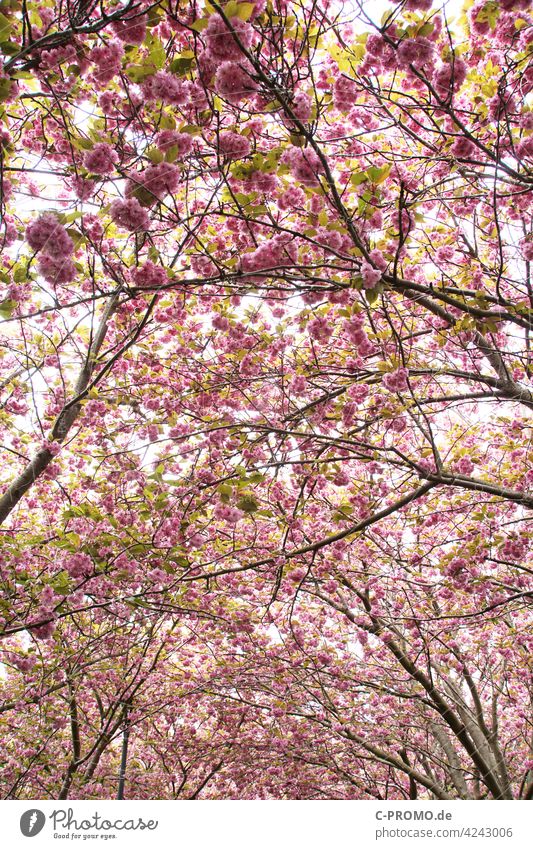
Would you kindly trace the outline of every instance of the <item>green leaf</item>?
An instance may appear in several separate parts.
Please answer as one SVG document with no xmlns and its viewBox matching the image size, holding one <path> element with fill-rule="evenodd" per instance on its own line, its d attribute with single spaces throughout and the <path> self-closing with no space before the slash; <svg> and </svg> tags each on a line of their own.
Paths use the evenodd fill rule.
<svg viewBox="0 0 533 849">
<path fill-rule="evenodd" d="M 177 75 L 184 75 L 190 70 L 194 63 L 194 57 L 178 57 L 174 59 L 170 65 L 170 71 Z"/>
<path fill-rule="evenodd" d="M 69 575 L 66 571 L 61 571 L 58 575 L 54 576 L 50 582 L 50 586 L 52 587 L 55 592 L 61 595 L 68 595 L 71 590 L 71 583 Z"/>
<path fill-rule="evenodd" d="M 237 14 L 236 14 L 238 18 L 244 21 L 248 21 L 254 11 L 255 7 L 255 3 L 242 2 L 238 4 Z"/>
<path fill-rule="evenodd" d="M 369 178 L 366 171 L 361 172 L 357 172 L 351 176 L 350 181 L 352 185 L 357 186 L 368 180 Z"/>
<path fill-rule="evenodd" d="M 156 40 L 153 47 L 150 49 L 148 57 L 151 64 L 158 70 L 162 69 L 166 63 L 166 52 L 164 47 L 162 43 L 158 40 Z"/>
<path fill-rule="evenodd" d="M 371 181 L 376 184 L 380 184 L 382 182 L 387 178 L 391 171 L 392 165 L 386 165 L 382 167 L 372 166 L 368 168 L 366 173 Z"/>
<path fill-rule="evenodd" d="M 224 503 L 228 504 L 230 500 L 233 493 L 233 487 L 228 484 L 222 484 L 217 487 L 217 490 L 220 496 L 220 500 Z"/>
<path fill-rule="evenodd" d="M 10 318 L 18 302 L 8 299 L 0 302 L 0 317 L 6 319 Z"/>
<path fill-rule="evenodd" d="M 12 29 L 13 22 L 4 15 L 0 13 L 0 41 L 4 41 L 8 40 L 9 35 Z"/>
<path fill-rule="evenodd" d="M 155 164 L 159 164 L 163 161 L 165 157 L 162 151 L 155 147 L 150 147 L 146 152 L 147 157 Z"/>
<path fill-rule="evenodd" d="M 17 43 L 6 41 L 2 41 L 0 44 L 0 52 L 6 55 L 16 55 L 20 51 L 20 47 Z M 31 75 L 28 76 L 31 78 Z"/>
<path fill-rule="evenodd" d="M 259 508 L 259 504 L 255 497 L 251 494 L 243 494 L 242 496 L 236 503 L 237 508 L 246 513 L 249 514 L 256 512 Z"/>
<path fill-rule="evenodd" d="M 190 25 L 191 29 L 197 32 L 201 32 L 206 28 L 208 24 L 209 18 L 205 17 L 197 20 Z"/>
<path fill-rule="evenodd" d="M 154 67 L 149 64 L 144 65 L 131 65 L 126 67 L 126 73 L 130 80 L 135 83 L 143 82 L 145 79 L 154 74 Z"/>
<path fill-rule="evenodd" d="M 5 101 L 10 97 L 12 85 L 12 81 L 8 78 L 2 78 L 0 81 L 0 101 Z"/>
</svg>

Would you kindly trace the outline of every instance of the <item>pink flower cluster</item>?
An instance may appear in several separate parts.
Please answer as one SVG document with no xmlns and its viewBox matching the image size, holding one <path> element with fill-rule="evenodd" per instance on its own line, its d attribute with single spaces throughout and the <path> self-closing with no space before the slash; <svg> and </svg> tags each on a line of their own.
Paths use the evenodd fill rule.
<svg viewBox="0 0 533 849">
<path fill-rule="evenodd" d="M 292 112 L 298 120 L 304 123 L 310 119 L 312 112 L 312 99 L 304 92 L 300 91 L 295 93 L 289 105 Z M 283 117 L 283 123 L 290 128 L 295 125 L 294 121 L 287 117 Z"/>
<path fill-rule="evenodd" d="M 117 152 L 107 143 L 96 143 L 93 148 L 85 153 L 84 158 L 84 165 L 91 173 L 104 175 L 111 173 L 119 159 Z"/>
<path fill-rule="evenodd" d="M 466 137 L 462 137 L 455 140 L 451 148 L 451 153 L 456 157 L 461 159 L 472 157 L 476 151 L 476 145 Z"/>
<path fill-rule="evenodd" d="M 190 82 L 165 71 L 158 71 L 157 73 L 149 77 L 143 82 L 141 87 L 145 99 L 149 102 L 159 101 L 174 106 L 179 106 L 188 102 L 190 98 Z"/>
<path fill-rule="evenodd" d="M 339 251 L 342 247 L 343 243 L 343 237 L 339 231 L 333 230 L 329 230 L 324 227 L 320 227 L 317 231 L 315 238 L 318 243 L 335 251 Z"/>
<path fill-rule="evenodd" d="M 157 288 L 165 283 L 168 283 L 168 276 L 166 270 L 161 266 L 155 264 L 149 260 L 140 267 L 135 268 L 131 273 L 132 282 L 136 286 L 142 288 Z"/>
<path fill-rule="evenodd" d="M 381 271 L 375 268 L 367 262 L 363 262 L 360 270 L 364 289 L 372 289 L 381 281 L 382 277 Z"/>
<path fill-rule="evenodd" d="M 433 84 L 438 94 L 441 98 L 445 98 L 449 95 L 453 85 L 453 91 L 458 91 L 466 79 L 467 71 L 467 67 L 465 61 L 456 57 L 453 63 L 446 63 L 441 65 L 437 70 L 433 78 Z"/>
<path fill-rule="evenodd" d="M 324 343 L 328 342 L 333 332 L 333 327 L 326 317 L 317 317 L 308 323 L 308 331 L 311 338 L 318 342 Z"/>
<path fill-rule="evenodd" d="M 147 24 L 148 20 L 146 15 L 139 16 L 122 19 L 112 22 L 112 29 L 116 36 L 123 42 L 127 44 L 135 44 L 139 45 L 143 43 L 146 36 Z"/>
<path fill-rule="evenodd" d="M 432 8 L 433 0 L 407 0 L 405 7 L 407 10 L 418 11 L 427 11 Z"/>
<path fill-rule="evenodd" d="M 51 213 L 44 213 L 28 226 L 26 230 L 26 239 L 33 250 L 41 252 L 39 259 L 39 271 L 47 282 L 61 285 L 70 282 L 77 274 L 76 268 L 71 258 L 74 248 L 72 240 L 55 215 Z"/>
<path fill-rule="evenodd" d="M 398 65 L 402 68 L 406 68 L 411 65 L 415 68 L 421 68 L 425 65 L 427 65 L 433 61 L 434 48 L 430 40 L 426 38 L 405 38 L 398 46 Z"/>
<path fill-rule="evenodd" d="M 524 544 L 521 540 L 511 538 L 506 540 L 503 546 L 500 550 L 500 555 L 505 559 L 518 561 L 522 559 L 526 550 Z"/>
<path fill-rule="evenodd" d="M 92 560 L 87 554 L 81 553 L 76 553 L 69 556 L 64 560 L 63 565 L 70 576 L 74 578 L 86 577 L 94 572 L 94 565 Z"/>
<path fill-rule="evenodd" d="M 529 237 L 527 237 L 520 242 L 520 247 L 523 259 L 526 261 L 531 262 L 533 261 L 533 238 L 531 234 Z"/>
<path fill-rule="evenodd" d="M 40 251 L 44 250 L 48 255 L 61 257 L 71 255 L 73 251 L 73 244 L 72 240 L 56 216 L 52 213 L 44 213 L 29 225 L 26 230 L 26 239 L 31 248 L 35 251 Z"/>
<path fill-rule="evenodd" d="M 454 464 L 454 471 L 460 474 L 465 475 L 471 475 L 474 469 L 474 465 L 471 459 L 467 457 L 463 457 Z"/>
<path fill-rule="evenodd" d="M 252 79 L 253 71 L 247 62 L 236 63 L 236 62 L 227 61 L 222 63 L 217 69 L 214 82 L 215 89 L 220 96 L 232 103 L 237 103 L 241 100 L 256 92 L 258 87 L 256 82 Z"/>
<path fill-rule="evenodd" d="M 277 235 L 268 241 L 262 244 L 251 253 L 244 255 L 241 260 L 241 270 L 244 272 L 252 272 L 292 265 L 297 261 L 297 249 L 295 244 L 288 235 Z"/>
<path fill-rule="evenodd" d="M 242 51 L 232 32 L 234 32 L 244 48 L 248 49 L 251 45 L 254 31 L 250 25 L 236 17 L 230 20 L 231 30 L 227 26 L 221 17 L 215 14 L 210 17 L 208 25 L 204 32 L 208 55 L 219 62 L 239 59 L 242 55 Z"/>
<path fill-rule="evenodd" d="M 306 196 L 303 190 L 296 186 L 291 186 L 282 194 L 281 194 L 278 200 L 278 207 L 283 211 L 292 209 L 302 207 L 306 200 Z"/>
<path fill-rule="evenodd" d="M 92 179 L 86 179 L 79 176 L 75 176 L 70 179 L 69 184 L 78 199 L 83 201 L 87 200 L 93 196 L 97 187 L 95 183 Z"/>
<path fill-rule="evenodd" d="M 242 159 L 250 153 L 251 147 L 250 141 L 247 137 L 231 131 L 222 131 L 219 135 L 217 148 L 223 156 L 231 160 Z"/>
<path fill-rule="evenodd" d="M 516 146 L 516 150 L 517 154 L 520 159 L 533 159 L 533 136 L 528 136 L 530 137 L 524 139 Z"/>
<path fill-rule="evenodd" d="M 383 384 L 385 388 L 392 392 L 401 392 L 408 389 L 408 371 L 404 368 L 400 368 L 383 376 Z"/>
<path fill-rule="evenodd" d="M 366 48 L 365 65 L 376 68 L 391 69 L 395 68 L 397 64 L 397 58 L 394 49 L 386 42 L 382 36 L 376 33 L 372 33 L 367 37 Z"/>
<path fill-rule="evenodd" d="M 132 198 L 125 200 L 116 200 L 111 204 L 110 213 L 114 223 L 123 228 L 130 231 L 148 231 L 150 224 L 150 219 L 148 214 L 136 198 Z"/>
<path fill-rule="evenodd" d="M 230 524 L 235 524 L 243 517 L 243 513 L 238 508 L 225 504 L 218 504 L 214 510 L 214 514 L 215 518 L 224 520 Z"/>
<path fill-rule="evenodd" d="M 468 569 L 468 562 L 463 558 L 453 558 L 450 562 L 445 569 L 445 573 L 451 577 L 457 577 L 461 573 Z"/>
<path fill-rule="evenodd" d="M 333 89 L 333 98 L 335 107 L 341 111 L 349 111 L 355 104 L 359 91 L 354 81 L 341 74 L 335 81 Z"/>
<path fill-rule="evenodd" d="M 90 59 L 96 66 L 93 72 L 93 76 L 96 82 L 104 85 L 110 82 L 117 74 L 120 70 L 124 53 L 124 49 L 119 41 L 114 41 L 102 46 L 97 46 L 93 48 L 89 55 Z"/>
<path fill-rule="evenodd" d="M 33 618 L 33 622 L 43 622 L 43 624 L 33 625 L 30 623 L 29 628 L 33 636 L 38 639 L 46 640 L 53 636 L 56 627 L 55 620 L 54 622 L 55 616 L 47 611 L 38 610 Z M 46 622 L 47 619 L 52 621 Z"/>
<path fill-rule="evenodd" d="M 383 271 L 387 268 L 388 263 L 387 260 L 379 249 L 375 248 L 370 251 L 369 256 L 370 260 L 372 261 L 373 265 Z"/>
<path fill-rule="evenodd" d="M 283 154 L 281 161 L 289 166 L 294 177 L 305 186 L 312 187 L 319 185 L 318 175 L 323 171 L 322 164 L 317 154 L 311 149 L 303 149 L 292 147 Z"/>
<path fill-rule="evenodd" d="M 363 327 L 363 318 L 359 314 L 344 322 L 343 329 L 350 342 L 358 349 L 358 353 L 363 356 L 369 354 L 373 351 L 373 347 Z M 358 387 L 359 392 L 350 391 L 349 396 L 358 401 L 364 400 L 368 391 L 367 387 Z"/>
<path fill-rule="evenodd" d="M 292 380 L 290 385 L 290 389 L 296 394 L 300 394 L 305 392 L 307 385 L 307 381 L 304 375 L 295 375 Z"/>
<path fill-rule="evenodd" d="M 173 130 L 163 130 L 157 134 L 155 141 L 158 148 L 163 151 L 169 150 L 170 148 L 175 147 L 179 156 L 184 156 L 191 152 L 193 145 L 193 138 L 187 133 L 183 133 Z"/>
<path fill-rule="evenodd" d="M 162 162 L 157 164 L 148 166 L 144 171 L 129 178 L 126 188 L 126 195 L 130 198 L 138 187 L 142 187 L 151 193 L 155 199 L 163 200 L 168 194 L 172 194 L 178 188 L 180 181 L 180 172 L 176 165 L 166 162 Z"/>
</svg>

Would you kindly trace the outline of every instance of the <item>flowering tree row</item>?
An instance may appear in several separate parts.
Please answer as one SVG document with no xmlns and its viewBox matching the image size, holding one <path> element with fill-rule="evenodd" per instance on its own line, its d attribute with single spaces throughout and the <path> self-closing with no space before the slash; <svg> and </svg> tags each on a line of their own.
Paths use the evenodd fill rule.
<svg viewBox="0 0 533 849">
<path fill-rule="evenodd" d="M 389 3 L 377 17 L 375 3 L 318 0 L 66 2 L 0 4 L 1 334 L 0 606 L 2 789 L 4 798 L 114 798 L 124 730 L 128 729 L 127 798 L 531 799 L 533 795 L 531 636 L 532 368 L 533 21 L 526 0 L 478 0 L 452 17 L 431 0 Z"/>
</svg>

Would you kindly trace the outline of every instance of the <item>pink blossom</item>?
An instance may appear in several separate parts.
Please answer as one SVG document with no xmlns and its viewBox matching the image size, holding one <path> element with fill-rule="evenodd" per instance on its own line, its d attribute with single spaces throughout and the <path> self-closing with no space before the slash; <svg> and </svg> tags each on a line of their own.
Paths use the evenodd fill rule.
<svg viewBox="0 0 533 849">
<path fill-rule="evenodd" d="M 508 539 L 500 550 L 501 555 L 504 559 L 520 561 L 525 553 L 525 546 L 521 540 L 511 538 Z"/>
<path fill-rule="evenodd" d="M 533 239 L 530 234 L 530 236 L 524 239 L 520 243 L 520 247 L 523 259 L 529 262 L 533 261 Z"/>
<path fill-rule="evenodd" d="M 408 389 L 408 371 L 404 368 L 400 368 L 383 376 L 383 384 L 385 388 L 392 392 L 401 392 Z"/>
<path fill-rule="evenodd" d="M 290 166 L 293 176 L 304 185 L 312 187 L 319 185 L 318 175 L 322 172 L 322 164 L 317 154 L 311 149 L 302 149 L 294 147 L 287 150 L 282 156 L 281 161 Z"/>
<path fill-rule="evenodd" d="M 310 97 L 305 92 L 299 91 L 294 96 L 290 105 L 291 110 L 297 119 L 303 122 L 309 121 L 312 111 L 312 102 Z"/>
<path fill-rule="evenodd" d="M 458 158 L 468 158 L 473 156 L 476 151 L 476 145 L 466 137 L 462 137 L 455 140 L 451 148 L 451 152 Z"/>
<path fill-rule="evenodd" d="M 528 136 L 530 137 L 524 139 L 517 144 L 516 149 L 517 154 L 520 159 L 529 159 L 533 158 L 533 136 Z"/>
<path fill-rule="evenodd" d="M 417 68 L 420 68 L 433 61 L 434 49 L 433 44 L 426 38 L 421 37 L 414 39 L 405 39 L 400 42 L 397 52 L 398 59 L 400 66 L 405 67 L 411 65 Z"/>
<path fill-rule="evenodd" d="M 317 231 L 315 239 L 319 244 L 337 251 L 341 249 L 343 242 L 342 234 L 336 230 L 329 230 L 324 227 L 320 227 Z"/>
<path fill-rule="evenodd" d="M 363 262 L 361 266 L 361 272 L 363 283 L 363 289 L 372 289 L 379 283 L 382 277 L 381 271 L 375 268 L 366 262 Z"/>
<path fill-rule="evenodd" d="M 131 231 L 148 230 L 150 226 L 150 219 L 148 213 L 141 206 L 139 202 L 136 198 L 131 198 L 127 200 L 116 200 L 111 204 L 110 213 L 113 221 L 119 226 Z"/>
<path fill-rule="evenodd" d="M 97 46 L 93 48 L 89 55 L 89 59 L 96 65 L 93 75 L 94 79 L 99 83 L 104 85 L 110 82 L 118 73 L 121 67 L 124 50 L 120 41 L 109 42 L 103 46 Z"/>
<path fill-rule="evenodd" d="M 70 576 L 74 578 L 78 578 L 88 576 L 94 572 L 94 565 L 92 560 L 87 554 L 81 553 L 76 553 L 65 558 L 63 565 Z"/>
<path fill-rule="evenodd" d="M 45 249 L 47 254 L 52 257 L 67 257 L 72 254 L 74 247 L 72 240 L 56 216 L 52 213 L 44 213 L 29 225 L 26 230 L 26 239 L 31 248 L 35 251 L 39 251 Z"/>
<path fill-rule="evenodd" d="M 155 264 L 149 260 L 141 266 L 134 269 L 131 273 L 132 281 L 135 286 L 143 288 L 157 288 L 165 283 L 168 283 L 168 276 L 165 268 Z"/>
<path fill-rule="evenodd" d="M 341 74 L 335 81 L 333 89 L 333 96 L 335 107 L 341 111 L 349 111 L 355 104 L 359 91 L 358 87 L 354 81 Z"/>
<path fill-rule="evenodd" d="M 222 97 L 232 103 L 236 103 L 254 93 L 257 89 L 257 85 L 254 81 L 251 76 L 253 72 L 251 68 L 242 62 L 238 64 L 234 62 L 227 61 L 220 65 L 216 73 L 214 82 L 217 93 Z"/>
<path fill-rule="evenodd" d="M 463 558 L 453 558 L 450 562 L 445 569 L 445 573 L 451 577 L 455 577 L 462 572 L 468 568 L 468 562 Z"/>
<path fill-rule="evenodd" d="M 223 131 L 219 134 L 217 147 L 221 154 L 229 159 L 242 159 L 250 153 L 251 147 L 249 139 L 245 136 L 229 131 Z"/>
<path fill-rule="evenodd" d="M 149 77 L 143 82 L 141 87 L 145 98 L 148 102 L 158 101 L 175 106 L 179 106 L 188 102 L 190 95 L 190 82 L 165 71 L 158 71 L 156 74 Z"/>
<path fill-rule="evenodd" d="M 65 284 L 73 280 L 77 276 L 77 271 L 76 267 L 70 258 L 62 256 L 60 257 L 42 253 L 39 259 L 38 266 L 39 273 L 50 283 L 61 285 Z"/>
<path fill-rule="evenodd" d="M 520 117 L 519 123 L 521 128 L 524 130 L 533 130 L 533 110 L 528 112 L 524 112 Z"/>
<path fill-rule="evenodd" d="M 181 133 L 177 131 L 168 129 L 170 130 L 164 130 L 158 133 L 155 140 L 157 147 L 161 150 L 165 151 L 175 147 L 179 156 L 184 156 L 191 152 L 193 145 L 193 141 L 192 136 L 187 133 Z"/>
<path fill-rule="evenodd" d="M 428 11 L 432 6 L 434 0 L 407 0 L 405 7 L 406 9 L 416 11 Z"/>
<path fill-rule="evenodd" d="M 373 264 L 382 271 L 386 269 L 388 264 L 387 260 L 379 249 L 374 248 L 369 252 L 369 257 Z"/>
<path fill-rule="evenodd" d="M 166 162 L 162 162 L 157 164 L 148 166 L 145 170 L 129 178 L 126 188 L 126 195 L 131 196 L 138 187 L 142 187 L 148 191 L 156 199 L 163 200 L 165 196 L 174 192 L 178 188 L 180 181 L 180 172 L 176 165 Z"/>
<path fill-rule="evenodd" d="M 284 211 L 303 206 L 306 199 L 305 192 L 300 188 L 296 186 L 291 186 L 282 194 L 281 194 L 278 200 L 278 207 Z"/>
<path fill-rule="evenodd" d="M 112 22 L 112 28 L 114 32 L 121 41 L 127 44 L 142 44 L 146 36 L 146 32 L 148 19 L 146 15 L 127 17 L 123 19 Z"/>
<path fill-rule="evenodd" d="M 449 95 L 453 80 L 453 90 L 456 91 L 461 87 L 466 78 L 467 70 L 466 64 L 463 59 L 455 58 L 453 63 L 447 63 L 440 66 L 435 73 L 433 79 L 433 84 L 440 97 L 444 98 Z"/>
<path fill-rule="evenodd" d="M 243 21 L 236 17 L 230 20 L 232 31 L 228 27 L 219 15 L 215 14 L 210 17 L 208 25 L 204 32 L 208 54 L 214 59 L 221 62 L 239 59 L 242 55 L 242 50 L 232 33 L 233 31 L 244 48 L 248 49 L 252 42 L 253 30 L 249 23 Z"/>
<path fill-rule="evenodd" d="M 454 464 L 454 471 L 460 474 L 465 475 L 471 475 L 474 469 L 474 465 L 471 459 L 467 457 L 463 457 Z"/>
<path fill-rule="evenodd" d="M 77 198 L 83 201 L 87 200 L 94 195 L 97 187 L 95 183 L 92 179 L 86 179 L 82 177 L 76 176 L 70 179 L 70 185 Z"/>
<path fill-rule="evenodd" d="M 300 394 L 304 392 L 307 386 L 307 382 L 306 378 L 302 375 L 295 375 L 292 379 L 290 386 L 291 390 L 296 394 Z"/>
<path fill-rule="evenodd" d="M 326 343 L 332 335 L 333 329 L 329 321 L 324 317 L 317 317 L 308 323 L 308 331 L 311 338 L 319 342 Z"/>
<path fill-rule="evenodd" d="M 55 614 L 44 609 L 37 610 L 28 627 L 31 633 L 35 638 L 45 640 L 50 639 L 54 633 L 56 627 L 55 618 Z M 41 623 L 39 624 L 31 624 L 33 623 Z"/>
<path fill-rule="evenodd" d="M 269 195 L 274 193 L 278 186 L 279 181 L 275 174 L 263 172 L 259 170 L 252 172 L 252 173 L 247 181 L 251 191 L 258 191 Z"/>
<path fill-rule="evenodd" d="M 297 257 L 297 252 L 296 247 L 291 238 L 284 235 L 279 235 L 258 246 L 254 252 L 243 255 L 241 262 L 241 270 L 245 272 L 265 270 L 295 264 Z"/>
<path fill-rule="evenodd" d="M 91 150 L 86 152 L 84 156 L 84 164 L 87 169 L 93 173 L 105 175 L 111 173 L 119 159 L 117 152 L 107 143 L 97 143 Z"/>
</svg>

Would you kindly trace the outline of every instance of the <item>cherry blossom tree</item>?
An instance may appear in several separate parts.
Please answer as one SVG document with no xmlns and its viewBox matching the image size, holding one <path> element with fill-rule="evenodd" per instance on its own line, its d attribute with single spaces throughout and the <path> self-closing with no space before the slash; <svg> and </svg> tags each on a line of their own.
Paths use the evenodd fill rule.
<svg viewBox="0 0 533 849">
<path fill-rule="evenodd" d="M 0 575 L 2 782 L 4 798 L 114 798 L 121 773 L 127 798 L 533 799 L 531 512 L 533 505 L 531 450 L 532 368 L 533 21 L 527 0 L 450 4 L 420 0 L 383 4 L 318 0 L 65 2 L 5 0 L 0 7 L 1 368 Z"/>
</svg>

